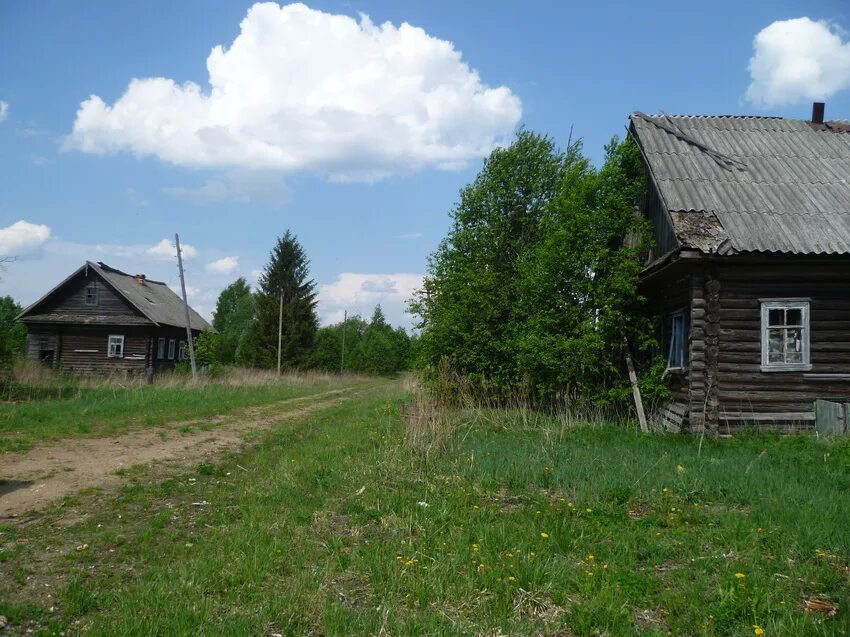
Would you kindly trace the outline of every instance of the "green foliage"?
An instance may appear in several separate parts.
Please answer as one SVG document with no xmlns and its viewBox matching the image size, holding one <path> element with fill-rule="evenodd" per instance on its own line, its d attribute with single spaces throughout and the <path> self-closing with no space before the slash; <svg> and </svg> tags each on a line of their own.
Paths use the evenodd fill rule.
<svg viewBox="0 0 850 637">
<path fill-rule="evenodd" d="M 196 361 L 196 365 L 200 368 L 205 368 L 212 372 L 216 370 L 219 365 L 220 357 L 219 349 L 222 343 L 221 335 L 211 330 L 203 330 L 194 340 L 194 346 Z"/>
<path fill-rule="evenodd" d="M 0 364 L 7 363 L 16 358 L 23 356 L 25 348 L 26 329 L 24 325 L 14 322 L 14 318 L 22 311 L 22 307 L 10 296 L 0 297 Z"/>
<path fill-rule="evenodd" d="M 653 324 L 644 314 L 636 283 L 640 267 L 639 253 L 650 239 L 646 222 L 635 212 L 634 203 L 645 186 L 638 149 L 631 140 L 620 143 L 615 139 L 607 146 L 604 166 L 597 171 L 582 154 L 578 143 L 562 153 L 551 139 L 522 129 L 511 146 L 493 151 L 473 183 L 462 190 L 450 233 L 429 260 L 429 277 L 411 309 L 421 317 L 422 339 L 417 346 L 421 363 L 432 371 L 443 361 L 470 379 L 484 383 L 499 396 L 520 388 L 543 400 L 565 393 L 573 397 L 606 403 L 617 397 L 613 390 L 621 380 L 622 336 L 627 334 L 642 347 L 652 342 Z"/>
<path fill-rule="evenodd" d="M 249 286 L 244 278 L 240 277 L 221 292 L 217 302 L 213 321 L 213 325 L 220 335 L 217 346 L 216 360 L 223 364 L 231 364 L 237 361 L 237 355 L 240 344 L 244 342 L 243 336 L 255 316 L 255 302 Z"/>
<path fill-rule="evenodd" d="M 242 335 L 236 353 L 236 359 L 239 364 L 272 369 L 277 363 L 280 299 L 283 298 L 282 344 L 282 368 L 293 368 L 302 366 L 312 347 L 318 326 L 316 311 L 316 284 L 309 276 L 309 262 L 302 247 L 293 234 L 289 230 L 277 242 L 270 255 L 270 259 L 259 279 L 255 300 L 256 319 L 252 321 Z"/>
<path fill-rule="evenodd" d="M 377 306 L 370 321 L 366 322 L 358 314 L 348 318 L 346 324 L 340 323 L 320 328 L 317 334 L 314 347 L 308 358 L 308 367 L 330 371 L 340 371 L 343 331 L 345 331 L 345 371 L 382 375 L 391 374 L 407 368 L 410 357 L 410 338 L 403 328 L 393 328 L 387 323 L 381 307 Z"/>
</svg>

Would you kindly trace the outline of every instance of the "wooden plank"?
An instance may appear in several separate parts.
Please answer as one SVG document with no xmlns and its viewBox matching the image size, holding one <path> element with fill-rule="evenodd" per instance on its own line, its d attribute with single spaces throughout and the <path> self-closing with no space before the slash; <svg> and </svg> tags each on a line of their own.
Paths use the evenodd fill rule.
<svg viewBox="0 0 850 637">
<path fill-rule="evenodd" d="M 776 421 L 785 420 L 802 422 L 815 420 L 815 413 L 811 412 L 721 412 L 719 417 L 723 420 L 738 421 Z"/>
</svg>

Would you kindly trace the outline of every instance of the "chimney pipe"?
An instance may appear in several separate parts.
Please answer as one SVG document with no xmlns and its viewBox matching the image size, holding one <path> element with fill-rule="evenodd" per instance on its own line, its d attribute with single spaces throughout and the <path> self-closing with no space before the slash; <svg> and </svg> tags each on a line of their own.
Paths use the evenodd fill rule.
<svg viewBox="0 0 850 637">
<path fill-rule="evenodd" d="M 813 102 L 812 111 L 812 117 L 811 119 L 812 123 L 822 125 L 824 122 L 825 102 Z"/>
<path fill-rule="evenodd" d="M 146 280 L 146 275 L 144 274 L 138 274 L 134 275 L 134 277 L 137 281 L 139 283 L 143 285 L 145 284 Z"/>
</svg>

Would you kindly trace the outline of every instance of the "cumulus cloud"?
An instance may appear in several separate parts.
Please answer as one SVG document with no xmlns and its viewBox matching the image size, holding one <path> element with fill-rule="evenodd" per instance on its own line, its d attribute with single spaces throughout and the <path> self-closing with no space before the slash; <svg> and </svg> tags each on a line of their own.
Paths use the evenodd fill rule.
<svg viewBox="0 0 850 637">
<path fill-rule="evenodd" d="M 156 259 L 163 260 L 168 260 L 176 257 L 176 246 L 168 239 L 162 239 L 160 242 L 150 247 L 145 250 L 146 254 Z M 197 250 L 191 245 L 181 243 L 181 248 L 184 260 L 192 260 L 197 254 Z"/>
<path fill-rule="evenodd" d="M 9 111 L 9 105 L 7 101 L 0 100 L 0 122 L 1 122 L 7 119 Z"/>
<path fill-rule="evenodd" d="M 291 196 L 291 191 L 279 174 L 268 171 L 236 171 L 206 180 L 203 184 L 197 187 L 174 186 L 163 189 L 166 193 L 177 198 L 184 199 L 196 204 L 209 204 L 233 201 L 240 203 L 257 202 L 277 207 L 288 201 Z"/>
<path fill-rule="evenodd" d="M 206 271 L 212 274 L 217 274 L 226 275 L 231 274 L 237 270 L 239 266 L 239 256 L 228 256 L 211 262 L 206 265 Z"/>
<path fill-rule="evenodd" d="M 407 273 L 385 274 L 341 273 L 333 282 L 319 286 L 319 298 L 318 309 L 323 323 L 331 323 L 342 320 L 343 312 L 348 309 L 349 315 L 356 313 L 368 317 L 376 305 L 380 304 L 384 310 L 389 321 L 397 325 L 410 323 L 409 318 L 405 317 L 405 308 L 414 291 L 421 286 L 423 277 L 419 274 Z"/>
<path fill-rule="evenodd" d="M 843 40 L 843 33 L 836 26 L 824 21 L 815 21 L 807 17 L 772 22 L 757 34 L 753 43 L 754 53 L 749 63 L 751 82 L 745 95 L 749 101 L 767 107 L 793 103 L 803 100 L 823 100 L 844 89 L 850 88 L 850 43 Z"/>
<path fill-rule="evenodd" d="M 521 116 L 521 100 L 506 86 L 488 87 L 449 41 L 441 40 L 408 23 L 374 25 L 367 15 L 359 19 L 316 11 L 300 3 L 281 6 L 273 2 L 253 4 L 240 26 L 240 33 L 229 46 L 215 46 L 207 58 L 210 88 L 160 77 L 132 80 L 124 94 L 111 106 L 95 95 L 81 103 L 66 147 L 99 154 L 127 150 L 142 156 L 154 156 L 180 166 L 315 171 L 338 180 L 372 180 L 425 167 L 452 169 L 463 166 L 468 160 L 484 156 L 514 128 Z"/>
<path fill-rule="evenodd" d="M 0 257 L 13 257 L 24 256 L 38 250 L 50 237 L 51 230 L 47 225 L 31 223 L 21 220 L 0 229 Z"/>
</svg>

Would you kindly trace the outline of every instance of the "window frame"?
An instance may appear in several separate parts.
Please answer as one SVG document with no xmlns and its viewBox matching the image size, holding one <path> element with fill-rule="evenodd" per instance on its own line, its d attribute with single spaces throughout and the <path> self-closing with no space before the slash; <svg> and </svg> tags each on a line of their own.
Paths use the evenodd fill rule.
<svg viewBox="0 0 850 637">
<path fill-rule="evenodd" d="M 107 358 L 124 358 L 125 342 L 125 335 L 113 334 L 108 335 L 107 354 Z M 114 353 L 113 346 L 113 339 L 121 339 L 115 343 L 120 342 L 120 353 Z"/>
<path fill-rule="evenodd" d="M 175 358 L 176 343 L 176 339 L 169 339 L 168 346 L 168 360 L 174 360 Z"/>
<path fill-rule="evenodd" d="M 688 351 L 687 346 L 689 327 L 688 323 L 689 313 L 689 308 L 683 307 L 667 313 L 664 318 L 665 324 L 663 329 L 666 329 L 668 321 L 670 326 L 669 337 L 669 342 L 667 345 L 667 350 L 664 354 L 667 372 L 683 373 L 687 371 L 688 367 Z M 682 330 L 681 357 L 681 365 L 677 366 L 671 366 L 671 361 L 676 334 L 675 329 L 675 322 L 677 318 L 681 319 L 683 325 Z"/>
<path fill-rule="evenodd" d="M 761 372 L 783 372 L 810 371 L 812 367 L 810 353 L 810 310 L 811 300 L 807 298 L 772 298 L 768 299 L 759 299 L 760 307 Z M 801 310 L 801 320 L 802 362 L 796 363 L 769 363 L 769 313 L 770 309 Z"/>
<path fill-rule="evenodd" d="M 178 346 L 178 352 L 177 357 L 178 361 L 182 362 L 186 359 L 187 343 L 185 340 L 180 340 Z"/>
<path fill-rule="evenodd" d="M 159 360 L 165 360 L 166 356 L 166 343 L 167 339 L 164 337 L 158 337 L 157 342 L 157 354 L 156 358 Z"/>
<path fill-rule="evenodd" d="M 84 292 L 84 302 L 86 306 L 97 306 L 99 294 L 96 282 L 92 281 L 87 283 Z M 94 293 L 91 295 L 92 301 L 90 301 L 90 297 L 89 293 L 90 289 Z"/>
</svg>

